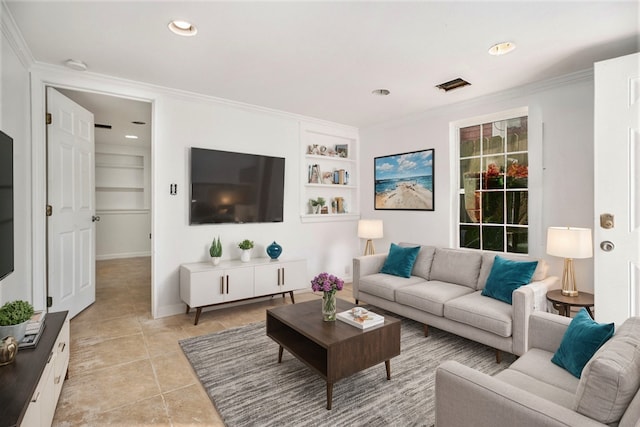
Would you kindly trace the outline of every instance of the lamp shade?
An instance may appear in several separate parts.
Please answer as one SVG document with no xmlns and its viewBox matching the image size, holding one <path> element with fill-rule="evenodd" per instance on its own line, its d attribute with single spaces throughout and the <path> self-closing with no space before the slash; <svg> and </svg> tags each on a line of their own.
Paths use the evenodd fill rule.
<svg viewBox="0 0 640 427">
<path fill-rule="evenodd" d="M 383 220 L 359 220 L 358 225 L 358 237 L 365 239 L 378 239 L 383 237 Z"/>
<path fill-rule="evenodd" d="M 561 227 L 549 227 L 547 234 L 547 254 L 559 257 L 575 259 L 592 257 L 593 253 L 591 231 L 591 229 L 587 228 Z"/>
</svg>

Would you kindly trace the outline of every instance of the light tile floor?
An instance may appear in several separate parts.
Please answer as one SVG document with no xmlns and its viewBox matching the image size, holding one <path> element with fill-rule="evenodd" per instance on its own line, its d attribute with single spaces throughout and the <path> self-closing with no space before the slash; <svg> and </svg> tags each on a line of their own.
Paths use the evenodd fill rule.
<svg viewBox="0 0 640 427">
<path fill-rule="evenodd" d="M 195 309 L 188 315 L 182 314 L 155 320 L 151 318 L 151 259 L 145 257 L 96 262 L 96 302 L 70 321 L 71 343 L 69 377 L 64 384 L 53 422 L 53 426 L 172 426 L 176 427 L 197 426 L 224 426 L 223 422 L 199 382 L 178 344 L 179 340 L 265 320 L 265 308 L 290 303 L 290 298 L 274 297 L 268 300 L 202 313 L 198 326 L 194 325 Z M 309 292 L 295 295 L 296 301 L 307 301 L 321 296 Z M 351 287 L 347 285 L 339 296 L 353 301 Z"/>
</svg>

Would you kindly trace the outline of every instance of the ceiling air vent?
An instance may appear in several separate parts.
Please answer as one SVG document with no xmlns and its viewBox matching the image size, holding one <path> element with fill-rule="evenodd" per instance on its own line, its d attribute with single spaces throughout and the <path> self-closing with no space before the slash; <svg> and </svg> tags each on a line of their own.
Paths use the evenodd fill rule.
<svg viewBox="0 0 640 427">
<path fill-rule="evenodd" d="M 95 123 L 94 126 L 95 128 L 106 129 L 112 129 L 112 125 L 102 124 Z"/>
<path fill-rule="evenodd" d="M 470 85 L 470 83 L 466 81 L 461 78 L 456 78 L 456 79 L 437 85 L 436 87 L 446 92 L 459 88 Z"/>
</svg>

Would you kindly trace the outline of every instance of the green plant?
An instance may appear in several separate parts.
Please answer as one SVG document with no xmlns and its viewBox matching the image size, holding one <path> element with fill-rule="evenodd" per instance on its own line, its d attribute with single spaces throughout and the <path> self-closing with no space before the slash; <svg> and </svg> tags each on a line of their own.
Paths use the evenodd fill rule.
<svg viewBox="0 0 640 427">
<path fill-rule="evenodd" d="M 28 320 L 33 316 L 34 312 L 33 306 L 28 301 L 17 300 L 4 304 L 0 309 L 0 326 L 8 326 L 20 324 Z"/>
<path fill-rule="evenodd" d="M 213 257 L 221 257 L 222 255 L 222 247 L 221 242 L 219 236 L 218 237 L 213 239 L 210 249 L 210 256 Z"/>
<path fill-rule="evenodd" d="M 238 244 L 238 247 L 243 250 L 245 250 L 252 249 L 254 246 L 254 242 L 247 239 L 244 240 Z"/>
<path fill-rule="evenodd" d="M 326 201 L 323 197 L 319 197 L 316 199 L 310 199 L 310 202 L 312 206 L 319 206 L 317 205 L 324 206 L 326 202 Z"/>
</svg>

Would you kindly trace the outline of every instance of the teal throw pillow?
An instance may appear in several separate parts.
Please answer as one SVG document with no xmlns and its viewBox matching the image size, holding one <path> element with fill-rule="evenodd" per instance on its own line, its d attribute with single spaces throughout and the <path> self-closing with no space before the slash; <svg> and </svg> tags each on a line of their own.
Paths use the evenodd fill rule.
<svg viewBox="0 0 640 427">
<path fill-rule="evenodd" d="M 579 379 L 583 369 L 586 364 L 600 347 L 613 336 L 615 327 L 614 323 L 602 324 L 595 322 L 590 316 L 585 308 L 582 308 L 576 315 L 569 325 L 562 339 L 560 346 L 551 360 L 555 364 L 563 368 Z"/>
<path fill-rule="evenodd" d="M 514 290 L 530 282 L 539 261 L 514 261 L 503 258 L 499 256 L 495 256 L 492 268 L 481 294 L 507 303 L 512 305 L 512 294 Z"/>
<path fill-rule="evenodd" d="M 386 260 L 380 272 L 401 277 L 408 278 L 410 277 L 415 262 L 421 247 L 402 247 L 392 243 Z"/>
</svg>

